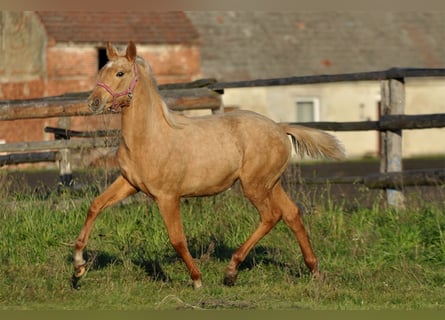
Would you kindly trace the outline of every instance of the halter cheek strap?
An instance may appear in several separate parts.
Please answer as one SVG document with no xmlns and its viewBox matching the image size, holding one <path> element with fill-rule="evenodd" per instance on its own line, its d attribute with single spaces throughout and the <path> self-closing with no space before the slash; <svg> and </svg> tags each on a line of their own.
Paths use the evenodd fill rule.
<svg viewBox="0 0 445 320">
<path fill-rule="evenodd" d="M 135 63 L 134 66 L 134 71 L 135 75 L 130 84 L 129 88 L 126 90 L 116 93 L 106 84 L 102 82 L 98 82 L 97 85 L 104 88 L 113 98 L 113 102 L 111 108 L 113 110 L 117 110 L 118 105 L 117 100 L 117 98 L 122 96 L 127 95 L 130 100 L 132 99 L 134 89 L 138 80 L 138 73 L 137 68 Z"/>
</svg>

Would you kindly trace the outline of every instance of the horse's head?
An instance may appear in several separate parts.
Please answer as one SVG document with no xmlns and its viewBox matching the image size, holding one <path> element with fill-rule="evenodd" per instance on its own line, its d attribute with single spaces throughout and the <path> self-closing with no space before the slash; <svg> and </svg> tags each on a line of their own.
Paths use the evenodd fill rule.
<svg viewBox="0 0 445 320">
<path fill-rule="evenodd" d="M 119 54 L 116 49 L 111 43 L 107 43 L 106 53 L 109 61 L 98 73 L 98 81 L 96 86 L 90 95 L 87 101 L 89 106 L 92 111 L 97 113 L 102 112 L 106 107 L 115 112 L 119 112 L 124 107 L 129 106 L 138 78 L 136 63 L 136 47 L 134 43 L 130 42 L 127 47 L 125 54 Z"/>
</svg>

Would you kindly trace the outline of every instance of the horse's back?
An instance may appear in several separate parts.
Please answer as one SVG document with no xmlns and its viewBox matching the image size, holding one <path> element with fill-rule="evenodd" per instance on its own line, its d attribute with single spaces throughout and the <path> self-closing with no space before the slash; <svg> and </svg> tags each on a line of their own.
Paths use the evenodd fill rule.
<svg viewBox="0 0 445 320">
<path fill-rule="evenodd" d="M 260 114 L 251 111 L 243 110 L 237 110 L 221 114 L 201 117 L 196 118 L 190 122 L 191 126 L 190 131 L 204 130 L 206 136 L 213 138 L 216 143 L 218 139 L 234 143 L 242 147 L 244 152 L 256 152 L 257 149 L 262 149 L 262 153 L 267 151 L 262 148 L 281 148 L 290 149 L 290 143 L 286 133 L 276 122 Z"/>
<path fill-rule="evenodd" d="M 243 183 L 258 183 L 267 186 L 271 186 L 281 175 L 287 165 L 291 155 L 291 142 L 285 131 L 276 123 L 270 119 L 266 117 L 256 113 L 248 111 L 233 111 L 220 116 L 223 122 L 227 122 L 226 134 L 231 135 L 231 138 L 242 147 L 242 157 L 239 175 Z M 216 123 L 218 118 L 214 118 Z"/>
<path fill-rule="evenodd" d="M 236 124 L 236 132 L 238 136 L 243 138 L 246 146 L 246 151 L 249 151 L 250 148 L 254 150 L 260 148 L 261 148 L 263 153 L 268 152 L 262 148 L 265 148 L 274 150 L 276 148 L 283 149 L 289 149 L 290 153 L 290 144 L 286 132 L 274 121 L 260 114 L 251 111 L 243 110 L 237 110 L 239 111 L 228 112 L 225 116 L 229 118 L 233 118 L 233 120 Z"/>
</svg>

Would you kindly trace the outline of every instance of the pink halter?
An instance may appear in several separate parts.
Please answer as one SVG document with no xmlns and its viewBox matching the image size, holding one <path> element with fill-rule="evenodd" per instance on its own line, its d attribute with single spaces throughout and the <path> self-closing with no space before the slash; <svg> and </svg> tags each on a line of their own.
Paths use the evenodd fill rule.
<svg viewBox="0 0 445 320">
<path fill-rule="evenodd" d="M 113 90 L 106 84 L 102 82 L 98 82 L 97 85 L 104 88 L 107 92 L 111 94 L 113 98 L 113 102 L 111 108 L 113 111 L 117 112 L 119 111 L 117 102 L 117 98 L 122 96 L 127 95 L 130 100 L 132 99 L 133 91 L 138 80 L 138 73 L 137 68 L 135 63 L 134 66 L 134 71 L 135 75 L 128 89 L 117 93 L 113 92 Z"/>
</svg>

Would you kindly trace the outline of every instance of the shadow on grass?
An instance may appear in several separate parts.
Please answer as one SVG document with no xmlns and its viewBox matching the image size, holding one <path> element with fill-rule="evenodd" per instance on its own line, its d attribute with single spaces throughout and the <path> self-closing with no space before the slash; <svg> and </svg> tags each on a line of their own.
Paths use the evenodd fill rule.
<svg viewBox="0 0 445 320">
<path fill-rule="evenodd" d="M 304 269 L 287 262 L 283 261 L 284 257 L 280 257 L 279 249 L 261 246 L 258 246 L 253 248 L 245 260 L 240 265 L 238 271 L 248 271 L 253 269 L 258 265 L 273 266 L 285 271 L 290 277 L 300 278 L 304 273 Z M 167 282 L 171 282 L 170 278 L 164 271 L 160 263 L 170 263 L 179 259 L 179 255 L 173 254 L 174 255 L 162 256 L 155 260 L 151 259 L 146 259 L 142 257 L 130 260 L 132 264 L 142 269 L 146 275 L 153 281 Z M 212 241 L 206 251 L 196 249 L 197 246 L 190 246 L 191 255 L 200 263 L 204 263 L 210 259 L 229 262 L 236 248 L 229 247 L 224 244 L 217 245 Z M 89 271 L 94 270 L 96 271 L 107 268 L 111 265 L 123 265 L 123 261 L 115 255 L 104 251 L 86 250 L 85 253 L 86 262 L 86 267 Z M 80 288 L 79 282 L 81 278 L 76 278 L 73 274 L 72 281 L 72 287 L 76 289 Z M 71 255 L 67 260 L 72 263 Z M 189 243 L 193 244 L 193 238 Z"/>
<path fill-rule="evenodd" d="M 90 271 L 96 271 L 104 269 L 112 265 L 123 265 L 123 261 L 115 255 L 107 252 L 102 251 L 90 250 L 86 250 L 84 254 L 84 258 L 86 259 L 86 269 Z M 170 280 L 163 270 L 159 262 L 159 261 L 139 259 L 134 259 L 130 261 L 135 265 L 139 267 L 144 270 L 145 274 L 149 277 L 154 281 L 170 282 Z M 75 277 L 73 272 L 72 281 L 72 287 L 75 289 L 80 289 L 80 284 L 79 282 L 82 278 Z M 70 255 L 67 259 L 72 264 L 72 258 Z"/>
<path fill-rule="evenodd" d="M 254 247 L 243 262 L 239 266 L 238 271 L 247 271 L 255 268 L 258 265 L 271 266 L 287 271 L 291 277 L 301 278 L 303 270 L 299 267 L 295 268 L 295 266 L 290 263 L 285 261 L 285 257 L 281 256 L 280 249 L 272 247 L 258 246 Z M 225 261 L 229 262 L 233 254 L 238 248 L 229 247 L 224 244 L 220 244 L 215 246 L 214 252 L 209 255 L 213 258 L 221 261 Z M 192 252 L 192 256 L 198 257 L 201 254 L 198 252 Z M 204 256 L 210 254 L 205 252 Z"/>
</svg>

